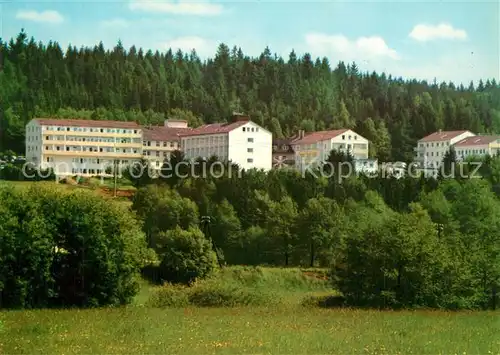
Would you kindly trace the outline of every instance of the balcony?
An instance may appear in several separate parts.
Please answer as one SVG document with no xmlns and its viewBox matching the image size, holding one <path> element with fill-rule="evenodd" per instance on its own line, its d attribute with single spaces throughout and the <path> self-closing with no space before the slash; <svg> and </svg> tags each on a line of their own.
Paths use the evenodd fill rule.
<svg viewBox="0 0 500 355">
<path fill-rule="evenodd" d="M 134 148 L 138 149 L 142 148 L 142 144 L 139 142 L 136 143 L 132 142 L 128 143 L 108 142 L 102 142 L 82 141 L 60 140 L 44 140 L 43 143 L 44 146 L 56 145 L 61 146 L 87 146 L 106 147 L 129 148 Z"/>
<path fill-rule="evenodd" d="M 140 130 L 136 133 L 125 133 L 93 132 L 86 132 L 64 131 L 58 131 L 46 130 L 42 132 L 43 136 L 49 135 L 68 136 L 75 136 L 79 137 L 83 136 L 88 137 L 110 137 L 131 138 L 142 138 L 142 134 Z"/>
<path fill-rule="evenodd" d="M 44 151 L 43 154 L 45 156 L 50 156 L 73 157 L 92 157 L 99 158 L 97 157 L 108 158 L 119 158 L 130 159 L 135 158 L 139 159 L 144 156 L 140 153 L 127 153 L 105 152 L 94 152 L 72 151 Z"/>
</svg>

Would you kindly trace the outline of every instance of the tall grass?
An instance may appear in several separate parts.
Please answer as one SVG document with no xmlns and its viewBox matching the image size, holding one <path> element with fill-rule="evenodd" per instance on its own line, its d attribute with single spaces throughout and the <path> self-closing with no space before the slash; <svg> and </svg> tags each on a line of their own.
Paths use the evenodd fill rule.
<svg viewBox="0 0 500 355">
<path fill-rule="evenodd" d="M 166 284 L 155 291 L 147 304 L 156 307 L 183 307 L 188 306 L 217 307 L 256 306 L 297 305 L 304 296 L 310 297 L 316 294 L 333 293 L 327 280 L 323 279 L 324 270 L 312 270 L 306 271 L 296 268 L 270 268 L 237 266 L 223 269 L 208 279 L 196 282 L 189 287 Z"/>
</svg>

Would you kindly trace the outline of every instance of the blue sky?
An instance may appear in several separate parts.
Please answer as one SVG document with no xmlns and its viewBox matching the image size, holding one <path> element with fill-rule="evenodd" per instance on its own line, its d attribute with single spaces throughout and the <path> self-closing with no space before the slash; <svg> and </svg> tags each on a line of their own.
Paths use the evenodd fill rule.
<svg viewBox="0 0 500 355">
<path fill-rule="evenodd" d="M 397 76 L 430 80 L 462 82 L 467 85 L 471 80 L 491 78 L 500 79 L 500 26 L 499 22 L 500 8 L 498 1 L 481 2 L 475 1 L 422 1 L 418 2 L 400 1 L 383 2 L 377 1 L 320 1 L 313 2 L 297 1 L 221 1 L 217 2 L 184 0 L 74 1 L 44 1 L 28 2 L 19 0 L 0 4 L 0 36 L 4 39 L 14 37 L 23 27 L 29 35 L 40 41 L 56 40 L 65 48 L 70 43 L 76 46 L 97 44 L 101 39 L 106 47 L 113 47 L 120 38 L 126 49 L 134 44 L 138 47 L 162 50 L 169 48 L 188 50 L 195 48 L 202 59 L 213 55 L 219 42 L 241 47 L 246 54 L 257 56 L 267 46 L 274 52 L 286 58 L 293 48 L 300 54 L 308 52 L 314 57 L 327 57 L 335 65 L 339 60 L 356 61 L 362 71 L 382 71 Z"/>
</svg>

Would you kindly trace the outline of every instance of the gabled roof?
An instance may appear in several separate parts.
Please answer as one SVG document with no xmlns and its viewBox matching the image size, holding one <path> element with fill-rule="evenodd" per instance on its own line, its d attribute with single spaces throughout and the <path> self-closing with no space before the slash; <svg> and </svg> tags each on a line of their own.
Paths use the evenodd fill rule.
<svg viewBox="0 0 500 355">
<path fill-rule="evenodd" d="M 220 134 L 227 133 L 248 123 L 252 121 L 249 120 L 243 120 L 229 123 L 219 123 L 207 124 L 190 130 L 179 134 L 184 137 L 189 136 L 203 135 L 212 134 Z"/>
<path fill-rule="evenodd" d="M 311 132 L 301 139 L 293 142 L 293 144 L 311 144 L 330 139 L 334 138 L 348 131 L 348 129 L 338 129 L 340 130 L 321 131 L 315 132 Z"/>
<path fill-rule="evenodd" d="M 419 142 L 444 141 L 447 141 L 452 139 L 464 133 L 471 132 L 467 130 L 458 130 L 456 131 L 441 131 L 435 132 L 419 140 Z"/>
<path fill-rule="evenodd" d="M 180 140 L 180 135 L 187 132 L 193 128 L 175 128 L 169 127 L 159 126 L 157 127 L 148 127 L 143 129 L 143 139 L 151 141 L 176 141 Z"/>
<path fill-rule="evenodd" d="M 33 120 L 42 125 L 64 126 L 79 127 L 85 127 L 108 128 L 113 128 L 136 129 L 141 128 L 136 122 L 130 121 L 120 121 L 98 120 L 74 119 L 64 119 L 42 118 L 37 118 Z"/>
<path fill-rule="evenodd" d="M 469 137 L 462 140 L 458 142 L 453 146 L 457 147 L 465 147 L 469 146 L 486 145 L 499 139 L 500 139 L 500 136 L 472 136 L 474 137 Z"/>
</svg>

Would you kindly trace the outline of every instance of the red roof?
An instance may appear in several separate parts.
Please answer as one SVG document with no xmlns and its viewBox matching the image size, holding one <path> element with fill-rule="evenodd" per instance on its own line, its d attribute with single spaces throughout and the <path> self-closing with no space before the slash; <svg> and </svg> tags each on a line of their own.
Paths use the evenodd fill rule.
<svg viewBox="0 0 500 355">
<path fill-rule="evenodd" d="M 435 132 L 419 140 L 419 142 L 442 141 L 447 141 L 452 139 L 464 133 L 469 132 L 468 130 L 458 130 L 456 131 L 441 131 Z"/>
<path fill-rule="evenodd" d="M 35 121 L 42 125 L 66 126 L 79 127 L 86 127 L 109 128 L 121 128 L 136 129 L 141 127 L 135 122 L 131 121 L 120 121 L 98 120 L 74 119 L 52 119 L 36 118 Z"/>
<path fill-rule="evenodd" d="M 293 144 L 311 144 L 326 140 L 328 140 L 336 137 L 343 133 L 344 133 L 349 130 L 347 129 L 341 129 L 337 130 L 324 131 L 312 132 L 305 135 L 305 137 L 297 141 L 294 141 Z"/>
<path fill-rule="evenodd" d="M 194 136 L 199 135 L 216 134 L 220 134 L 227 133 L 250 122 L 249 120 L 243 120 L 230 123 L 217 123 L 204 125 L 193 129 L 181 134 L 181 136 Z"/>
<path fill-rule="evenodd" d="M 500 136 L 472 136 L 474 137 L 469 137 L 464 139 L 460 141 L 455 144 L 455 147 L 464 147 L 469 146 L 486 145 L 499 139 L 500 139 Z"/>
<path fill-rule="evenodd" d="M 175 128 L 160 126 L 157 127 L 151 127 L 143 129 L 143 139 L 153 141 L 176 141 L 180 140 L 180 133 L 187 132 L 193 128 Z"/>
</svg>

